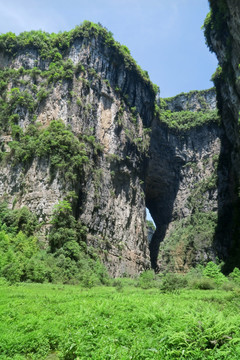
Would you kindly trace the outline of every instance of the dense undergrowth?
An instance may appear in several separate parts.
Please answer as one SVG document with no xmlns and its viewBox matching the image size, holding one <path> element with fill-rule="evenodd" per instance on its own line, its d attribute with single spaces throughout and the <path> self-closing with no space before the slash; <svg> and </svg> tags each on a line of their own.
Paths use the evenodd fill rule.
<svg viewBox="0 0 240 360">
<path fill-rule="evenodd" d="M 200 290 L 180 290 L 176 292 L 163 292 L 156 288 L 146 289 L 135 287 L 132 280 L 121 279 L 122 287 L 95 287 L 91 289 L 84 289 L 78 286 L 43 284 L 24 284 L 9 286 L 2 283 L 0 287 L 1 295 L 0 312 L 1 316 L 0 331 L 0 360 L 21 360 L 30 359 L 53 360 L 62 359 L 66 360 L 85 359 L 133 359 L 137 360 L 148 359 L 192 359 L 199 360 L 203 359 L 238 360 L 240 355 L 239 306 L 240 290 L 229 291 L 215 290 L 204 291 Z"/>
<path fill-rule="evenodd" d="M 63 200 L 55 207 L 51 221 L 51 229 L 48 237 L 49 247 L 45 248 L 46 244 L 39 242 L 36 236 L 37 232 L 41 226 L 34 215 L 25 206 L 19 210 L 9 210 L 5 203 L 1 204 L 0 219 L 1 228 L 0 231 L 0 276 L 4 277 L 9 283 L 15 283 L 21 281 L 39 282 L 72 283 L 81 283 L 87 287 L 108 282 L 108 276 L 105 268 L 101 263 L 95 250 L 86 246 L 86 227 L 79 221 L 75 220 L 70 203 L 66 200 Z"/>
<path fill-rule="evenodd" d="M 9 210 L 5 204 L 1 204 L 0 259 L 0 291 L 1 295 L 0 308 L 0 359 L 9 360 L 39 359 L 50 360 L 62 359 L 66 360 L 83 359 L 187 359 L 238 359 L 240 354 L 240 340 L 238 308 L 240 296 L 240 270 L 236 268 L 227 278 L 221 271 L 221 266 L 210 261 L 205 267 L 200 265 L 185 275 L 170 273 L 156 274 L 151 270 L 144 272 L 135 279 L 128 278 L 110 279 L 94 250 L 85 245 L 86 228 L 73 217 L 70 201 L 65 200 L 56 205 L 52 218 L 52 229 L 49 235 L 49 249 L 42 250 L 35 235 L 40 225 L 33 214 L 25 207 L 19 210 Z M 62 283 L 79 284 L 69 286 Z"/>
<path fill-rule="evenodd" d="M 87 229 L 84 224 L 75 219 L 70 201 L 74 202 L 74 193 L 70 193 L 66 199 L 58 203 L 54 208 L 51 220 L 51 228 L 47 237 L 48 245 L 47 249 L 44 242 L 40 242 L 37 237 L 39 231 L 44 223 L 39 223 L 35 215 L 25 206 L 20 209 L 12 210 L 7 207 L 7 203 L 2 203 L 0 207 L 0 275 L 10 283 L 15 283 L 23 281 L 38 282 L 46 282 L 80 284 L 89 287 L 99 284 L 110 284 L 110 279 L 106 270 L 100 261 L 96 250 L 87 245 L 86 239 Z M 139 278 L 138 283 L 140 287 L 163 287 L 165 282 L 170 283 L 168 291 L 179 287 L 202 288 L 214 288 L 220 285 L 232 288 L 240 281 L 240 270 L 236 269 L 227 278 L 221 272 L 221 266 L 210 262 L 206 265 L 198 265 L 196 269 L 192 269 L 185 277 L 171 273 L 162 275 L 154 275 L 154 271 L 148 271 Z M 197 223 L 188 226 L 185 230 L 181 226 L 179 231 L 184 231 L 188 237 L 194 237 L 195 232 L 199 233 L 199 229 L 207 224 L 199 219 Z M 177 242 L 180 235 L 176 232 Z M 204 241 L 201 237 L 198 241 Z M 174 243 L 174 236 L 172 242 Z"/>
</svg>

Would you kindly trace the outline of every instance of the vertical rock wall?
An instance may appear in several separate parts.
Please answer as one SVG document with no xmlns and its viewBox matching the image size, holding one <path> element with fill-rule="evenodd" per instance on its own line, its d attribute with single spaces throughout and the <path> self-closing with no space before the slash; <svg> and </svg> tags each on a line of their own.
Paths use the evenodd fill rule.
<svg viewBox="0 0 240 360">
<path fill-rule="evenodd" d="M 219 66 L 213 76 L 217 94 L 218 105 L 223 121 L 224 131 L 227 137 L 229 144 L 228 148 L 221 148 L 221 157 L 224 163 L 228 162 L 230 177 L 228 182 L 230 191 L 229 196 L 222 210 L 219 214 L 218 227 L 220 231 L 231 246 L 231 250 L 226 263 L 226 270 L 231 271 L 236 266 L 240 267 L 240 245 L 239 241 L 240 229 L 239 195 L 240 175 L 240 131 L 239 122 L 240 100 L 240 83 L 239 79 L 240 75 L 240 3 L 236 0 L 225 0 L 217 1 L 209 0 L 211 11 L 208 15 L 205 21 L 205 37 L 210 51 L 215 52 L 219 62 Z"/>
<path fill-rule="evenodd" d="M 147 86 L 134 69 L 128 69 L 119 55 L 115 53 L 105 42 L 103 38 L 94 36 L 90 38 L 81 37 L 76 39 L 65 54 L 63 60 L 70 63 L 74 71 L 73 76 L 46 84 L 43 72 L 51 70 L 51 62 L 42 60 L 37 50 L 29 48 L 18 51 L 14 58 L 1 52 L 1 69 L 12 68 L 18 74 L 18 80 L 11 79 L 8 84 L 8 98 L 15 87 L 19 87 L 21 93 L 27 90 L 37 102 L 36 95 L 45 81 L 47 97 L 37 103 L 33 121 L 28 110 L 19 105 L 15 111 L 19 116 L 18 124 L 24 132 L 32 122 L 38 123 L 40 128 L 47 128 L 51 121 L 61 119 L 75 137 L 84 140 L 88 149 L 88 162 L 84 167 L 82 174 L 77 174 L 75 181 L 64 181 L 64 177 L 59 169 L 52 179 L 50 159 L 34 156 L 25 167 L 21 162 L 13 163 L 14 153 L 10 153 L 1 165 L 0 184 L 0 192 L 1 200 L 8 200 L 9 206 L 17 208 L 26 205 L 45 223 L 44 230 L 48 229 L 53 207 L 69 193 L 73 191 L 76 195 L 75 217 L 80 219 L 88 228 L 88 245 L 97 248 L 111 275 L 134 274 L 149 267 L 149 253 L 145 220 L 144 171 L 145 154 L 148 149 L 149 137 L 147 129 L 152 122 L 155 95 L 151 87 Z M 11 126 L 1 133 L 2 146 L 6 153 L 10 151 L 8 144 L 12 134 Z M 18 69 L 30 70 L 35 67 L 38 71 L 34 78 L 25 71 L 22 76 Z"/>
<path fill-rule="evenodd" d="M 157 228 L 150 245 L 152 266 L 159 271 L 168 270 L 180 272 L 186 272 L 192 266 L 222 257 L 227 255 L 228 244 L 220 245 L 216 237 L 217 219 L 218 210 L 226 196 L 227 192 L 228 169 L 219 167 L 219 157 L 221 149 L 224 145 L 224 134 L 219 121 L 200 124 L 190 124 L 202 116 L 210 114 L 216 110 L 216 100 L 215 91 L 212 89 L 205 92 L 192 92 L 188 94 L 182 94 L 170 99 L 165 99 L 165 110 L 160 115 L 160 120 L 154 119 L 147 180 L 146 203 L 156 224 Z M 161 120 L 165 116 L 172 115 L 172 124 L 179 120 L 181 116 L 187 118 L 188 123 L 184 124 L 185 128 L 179 128 L 165 124 Z"/>
</svg>

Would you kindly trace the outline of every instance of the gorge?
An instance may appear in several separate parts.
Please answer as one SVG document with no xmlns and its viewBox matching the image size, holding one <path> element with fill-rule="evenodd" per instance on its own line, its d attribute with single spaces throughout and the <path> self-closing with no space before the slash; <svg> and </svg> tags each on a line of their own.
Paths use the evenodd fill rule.
<svg viewBox="0 0 240 360">
<path fill-rule="evenodd" d="M 151 267 L 157 271 L 187 272 L 192 266 L 219 259 L 225 261 L 226 272 L 239 265 L 239 88 L 239 30 L 240 6 L 236 0 L 226 0 L 218 2 L 211 0 L 212 10 L 205 23 L 205 33 L 210 50 L 217 52 L 220 66 L 215 77 L 215 89 L 180 94 L 173 98 L 163 99 L 159 97 L 157 86 L 152 84 L 146 72 L 142 71 L 132 58 L 127 48 L 114 41 L 111 33 L 99 25 L 87 22 L 71 31 L 60 34 L 49 34 L 42 32 L 21 33 L 18 37 L 10 33 L 0 36 L 1 152 L 0 197 L 12 209 L 20 209 L 25 206 L 36 215 L 41 226 L 36 233 L 44 249 L 48 246 L 53 224 L 51 220 L 57 205 L 70 206 L 72 217 L 86 229 L 86 249 L 94 248 L 112 276 L 134 275 Z M 156 224 L 156 230 L 148 247 L 145 207 L 148 208 Z M 59 250 L 67 244 L 62 241 L 52 243 L 52 251 Z"/>
</svg>

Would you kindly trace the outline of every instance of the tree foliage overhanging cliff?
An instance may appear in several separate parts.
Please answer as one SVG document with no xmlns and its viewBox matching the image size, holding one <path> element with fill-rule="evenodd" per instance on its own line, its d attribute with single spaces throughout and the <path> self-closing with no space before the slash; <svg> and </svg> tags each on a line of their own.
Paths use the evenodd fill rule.
<svg viewBox="0 0 240 360">
<path fill-rule="evenodd" d="M 76 26 L 73 30 L 57 33 L 59 34 L 52 33 L 50 34 L 41 30 L 37 31 L 24 32 L 19 35 L 18 36 L 11 32 L 0 36 L 0 49 L 7 53 L 7 54 L 14 55 L 21 50 L 31 48 L 35 48 L 39 53 L 41 58 L 53 61 L 57 61 L 62 59 L 62 55 L 66 53 L 75 40 L 79 38 L 90 38 L 94 37 L 96 38 L 101 37 L 103 41 L 106 45 L 114 50 L 114 61 L 121 62 L 123 61 L 127 69 L 135 72 L 152 90 L 156 95 L 158 91 L 158 86 L 152 83 L 149 78 L 148 72 L 141 69 L 141 68 L 132 57 L 128 48 L 113 39 L 113 34 L 101 25 L 88 21 L 84 21 L 82 25 Z"/>
</svg>

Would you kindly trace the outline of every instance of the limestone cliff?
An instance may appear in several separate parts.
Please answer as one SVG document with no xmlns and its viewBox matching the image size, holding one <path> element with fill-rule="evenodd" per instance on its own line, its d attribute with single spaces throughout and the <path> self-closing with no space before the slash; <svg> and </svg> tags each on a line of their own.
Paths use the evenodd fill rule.
<svg viewBox="0 0 240 360">
<path fill-rule="evenodd" d="M 150 267 L 150 260 L 153 268 L 163 270 L 167 269 L 184 272 L 197 263 L 204 263 L 217 257 L 224 258 L 228 255 L 229 242 L 227 237 L 221 238 L 221 230 L 218 226 L 218 215 L 224 212 L 230 190 L 228 186 L 231 173 L 227 155 L 231 146 L 225 136 L 216 109 L 215 90 L 195 91 L 166 99 L 156 99 L 157 88 L 150 81 L 146 72 L 142 71 L 131 57 L 128 49 L 115 42 L 111 34 L 101 26 L 88 22 L 67 33 L 49 35 L 42 32 L 23 33 L 17 37 L 12 33 L 0 36 L 0 102 L 1 144 L 0 201 L 7 201 L 10 208 L 21 208 L 24 204 L 37 216 L 42 226 L 38 236 L 47 247 L 54 206 L 64 199 L 70 202 L 74 218 L 87 228 L 87 248 L 94 247 L 112 276 L 133 275 Z M 157 226 L 149 246 L 147 235 L 145 211 L 147 205 Z"/>
<path fill-rule="evenodd" d="M 217 213 L 222 204 L 222 198 L 226 197 L 228 171 L 224 168 L 218 168 L 220 150 L 224 145 L 225 141 L 221 123 L 216 111 L 216 98 L 214 89 L 199 92 L 195 91 L 186 94 L 182 94 L 170 99 L 161 100 L 162 108 L 159 119 L 154 119 L 150 150 L 150 158 L 148 168 L 146 196 L 146 203 L 157 226 L 157 230 L 153 237 L 150 245 L 152 266 L 160 270 L 171 270 L 183 272 L 199 263 L 204 263 L 211 260 L 215 260 L 217 256 L 226 254 L 227 250 L 226 244 L 221 247 L 216 240 Z"/>
<path fill-rule="evenodd" d="M 230 192 L 222 213 L 219 214 L 218 225 L 231 246 L 231 250 L 226 266 L 230 272 L 234 266 L 240 266 L 239 260 L 240 248 L 239 240 L 240 230 L 239 195 L 240 173 L 240 148 L 239 125 L 240 95 L 240 84 L 239 80 L 240 72 L 240 3 L 236 0 L 225 0 L 217 1 L 209 0 L 211 11 L 207 16 L 204 25 L 204 30 L 207 44 L 210 50 L 216 53 L 219 62 L 219 66 L 213 76 L 213 79 L 216 86 L 218 105 L 223 121 L 224 129 L 230 145 L 227 150 L 224 148 L 221 149 L 221 155 L 223 159 L 228 159 L 230 176 L 229 183 Z"/>
<path fill-rule="evenodd" d="M 80 219 L 88 228 L 88 246 L 93 246 L 99 249 L 100 255 L 112 275 L 116 276 L 124 273 L 133 274 L 149 267 L 149 254 L 145 221 L 144 173 L 145 154 L 148 149 L 149 127 L 153 117 L 155 94 L 149 79 L 141 74 L 138 67 L 125 49 L 115 42 L 106 30 L 89 22 L 72 32 L 66 48 L 61 48 L 60 40 L 50 40 L 46 34 L 42 45 L 36 44 L 34 32 L 21 43 L 21 35 L 13 39 L 6 37 L 11 44 L 6 41 L 1 43 L 0 59 L 2 86 L 1 100 L 2 106 L 1 119 L 2 125 L 1 138 L 2 158 L 0 180 L 0 193 L 2 201 L 7 200 L 9 206 L 17 208 L 26 205 L 44 223 L 42 229 L 47 230 L 54 205 L 67 196 L 73 197 L 72 205 L 75 217 Z M 38 138 L 42 135 L 42 143 L 51 133 L 53 138 L 58 130 L 60 138 L 46 142 L 46 148 L 40 151 Z M 44 54 L 46 42 L 54 41 L 53 53 Z M 61 146 L 65 149 L 68 159 L 56 149 Z M 72 142 L 79 149 L 78 153 L 70 149 Z M 59 130 L 59 118 L 67 129 Z M 71 139 L 66 142 L 66 135 Z M 35 143 L 29 141 L 31 136 Z M 34 135 L 38 130 L 40 135 Z M 71 131 L 72 136 L 65 131 Z"/>
<path fill-rule="evenodd" d="M 195 112 L 199 111 L 216 110 L 216 96 L 215 89 L 211 87 L 211 89 L 199 91 L 192 91 L 188 93 L 180 93 L 179 95 L 169 98 L 165 98 L 164 100 L 166 104 L 165 108 L 173 112 L 184 111 L 191 111 Z"/>
</svg>

